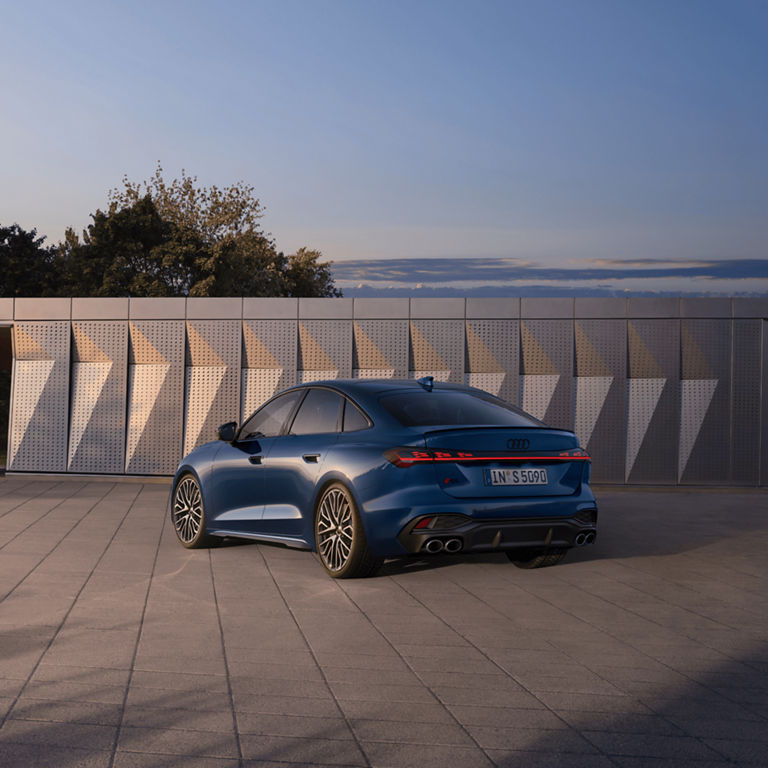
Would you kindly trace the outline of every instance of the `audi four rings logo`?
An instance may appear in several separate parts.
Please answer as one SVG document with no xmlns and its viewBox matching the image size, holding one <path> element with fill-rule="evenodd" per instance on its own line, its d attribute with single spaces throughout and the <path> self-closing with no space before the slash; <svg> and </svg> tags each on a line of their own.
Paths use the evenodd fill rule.
<svg viewBox="0 0 768 768">
<path fill-rule="evenodd" d="M 507 447 L 512 450 L 518 449 L 519 450 L 523 450 L 528 449 L 530 445 L 530 440 L 521 438 L 517 438 L 515 439 L 511 439 L 507 441 Z"/>
</svg>

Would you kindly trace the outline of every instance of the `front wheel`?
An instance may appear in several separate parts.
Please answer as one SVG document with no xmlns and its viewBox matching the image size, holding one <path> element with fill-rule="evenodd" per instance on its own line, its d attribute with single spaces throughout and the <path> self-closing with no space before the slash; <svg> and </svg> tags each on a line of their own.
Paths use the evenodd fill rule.
<svg viewBox="0 0 768 768">
<path fill-rule="evenodd" d="M 326 571 L 334 578 L 360 578 L 370 576 L 376 573 L 383 563 L 383 559 L 374 557 L 369 550 L 359 512 L 349 491 L 341 483 L 334 483 L 325 490 L 317 506 L 315 517 L 315 541 L 317 552 Z"/>
<path fill-rule="evenodd" d="M 210 538 L 206 533 L 205 516 L 201 492 L 196 478 L 191 474 L 185 474 L 180 479 L 174 491 L 171 515 L 176 534 L 181 544 L 187 548 L 201 548 L 210 544 Z"/>
<path fill-rule="evenodd" d="M 552 566 L 560 562 L 565 556 L 567 552 L 567 548 L 556 548 L 547 550 L 526 550 L 520 551 L 508 550 L 506 554 L 509 560 L 518 567 L 524 569 L 531 569 Z"/>
</svg>

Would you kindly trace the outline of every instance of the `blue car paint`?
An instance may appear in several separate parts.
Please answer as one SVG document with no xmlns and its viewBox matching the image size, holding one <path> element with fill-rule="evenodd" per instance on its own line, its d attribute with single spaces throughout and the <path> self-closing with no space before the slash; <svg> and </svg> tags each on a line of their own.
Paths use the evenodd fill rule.
<svg viewBox="0 0 768 768">
<path fill-rule="evenodd" d="M 554 468 L 555 482 L 546 487 L 529 486 L 524 495 L 503 495 L 509 492 L 495 488 L 482 498 L 448 493 L 438 480 L 439 467 L 427 464 L 401 468 L 384 458 L 385 451 L 400 446 L 424 447 L 437 439 L 433 433 L 444 432 L 443 447 L 465 447 L 461 436 L 488 435 L 493 428 L 471 429 L 404 427 L 378 402 L 383 394 L 417 386 L 416 382 L 361 380 L 343 381 L 335 380 L 291 387 L 296 390 L 316 386 L 333 389 L 359 406 L 373 420 L 373 427 L 354 432 L 313 435 L 284 435 L 232 443 L 217 440 L 198 447 L 182 460 L 175 475 L 173 489 L 184 474 L 190 471 L 198 479 L 204 503 L 207 532 L 212 535 L 241 537 L 281 542 L 294 547 L 314 549 L 314 511 L 322 491 L 332 482 L 342 482 L 352 495 L 360 512 L 369 547 L 373 555 L 394 557 L 409 554 L 398 539 L 405 526 L 422 515 L 461 514 L 478 521 L 507 520 L 511 517 L 538 518 L 566 518 L 597 506 L 589 485 L 589 462 L 568 462 Z M 546 428 L 547 435 L 557 433 L 569 445 L 578 446 L 574 433 Z M 434 384 L 437 391 L 448 389 L 475 391 L 458 385 Z M 573 488 L 559 484 L 566 474 Z M 304 455 L 317 456 L 316 461 L 305 461 Z"/>
</svg>

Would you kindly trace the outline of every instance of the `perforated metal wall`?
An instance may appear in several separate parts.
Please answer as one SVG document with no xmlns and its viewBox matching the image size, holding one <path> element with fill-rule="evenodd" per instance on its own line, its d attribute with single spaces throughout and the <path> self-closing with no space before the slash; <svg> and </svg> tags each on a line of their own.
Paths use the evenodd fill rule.
<svg viewBox="0 0 768 768">
<path fill-rule="evenodd" d="M 626 376 L 627 347 L 626 336 L 626 321 L 618 319 L 579 319 L 574 322 L 575 373 L 575 407 L 574 430 L 593 457 L 593 475 L 596 481 L 609 482 L 623 482 L 625 470 L 627 397 Z"/>
<path fill-rule="evenodd" d="M 241 409 L 240 396 L 241 373 L 240 364 L 242 337 L 241 322 L 233 320 L 188 320 L 186 324 L 187 338 L 186 352 L 184 453 L 205 442 L 215 439 L 217 427 L 223 423 L 237 420 Z"/>
<path fill-rule="evenodd" d="M 363 319 L 354 321 L 354 346 L 352 364 L 355 378 L 408 378 L 409 323 L 404 319 Z"/>
<path fill-rule="evenodd" d="M 681 364 L 680 437 L 678 467 L 678 481 L 682 483 L 703 484 L 724 484 L 730 480 L 730 420 L 731 338 L 732 324 L 730 320 L 705 319 L 683 319 L 681 323 Z"/>
<path fill-rule="evenodd" d="M 247 416 L 272 394 L 296 382 L 343 378 L 435 377 L 439 381 L 465 382 L 517 403 L 554 426 L 573 428 L 593 456 L 593 479 L 606 482 L 768 484 L 768 387 L 764 382 L 768 349 L 768 300 L 699 301 L 683 300 L 502 300 L 385 300 L 371 305 L 343 300 L 267 300 L 244 303 L 237 300 L 114 300 L 19 300 L 20 316 L 14 318 L 14 369 L 8 464 L 10 471 L 171 474 L 185 451 L 214 437 L 218 424 Z"/>
<path fill-rule="evenodd" d="M 352 373 L 352 323 L 347 320 L 300 320 L 298 325 L 299 337 L 298 368 L 300 382 L 329 378 L 350 378 Z M 335 376 L 328 373 L 335 372 Z"/>
<path fill-rule="evenodd" d="M 677 482 L 679 430 L 680 374 L 680 321 L 676 319 L 640 319 L 628 321 L 627 448 L 625 475 L 628 482 L 672 484 Z"/>
<path fill-rule="evenodd" d="M 244 419 L 278 391 L 297 383 L 297 355 L 298 341 L 295 320 L 244 320 L 243 331 L 240 419 Z"/>
<path fill-rule="evenodd" d="M 136 320 L 129 323 L 128 418 L 125 471 L 129 474 L 171 474 L 182 456 L 182 443 L 184 391 L 185 324 L 183 320 L 148 321 Z"/>
<path fill-rule="evenodd" d="M 409 370 L 413 378 L 419 378 L 430 375 L 439 381 L 447 381 L 455 383 L 464 383 L 464 324 L 463 320 L 445 319 L 413 319 L 410 324 L 410 347 Z"/>
<path fill-rule="evenodd" d="M 759 481 L 760 456 L 761 390 L 761 321 L 752 319 L 734 320 L 733 327 L 733 377 L 732 382 L 733 422 L 730 442 L 731 452 L 731 482 L 737 485 L 756 485 Z"/>
<path fill-rule="evenodd" d="M 524 319 L 521 324 L 521 404 L 524 409 L 553 426 L 565 429 L 572 429 L 574 420 L 573 401 L 573 320 Z"/>
<path fill-rule="evenodd" d="M 515 404 L 519 403 L 519 372 L 520 364 L 519 321 L 511 319 L 473 319 L 466 321 L 466 383 L 484 390 Z"/>
<path fill-rule="evenodd" d="M 16 322 L 14 329 L 13 401 L 9 428 L 8 467 L 11 471 L 63 472 L 66 468 L 67 448 L 70 353 L 70 323 L 61 321 L 43 322 Z"/>
<path fill-rule="evenodd" d="M 124 442 L 126 419 L 127 339 L 128 330 L 126 321 L 77 321 L 72 323 L 72 358 L 68 463 L 67 471 L 83 473 L 122 473 L 124 466 Z"/>
</svg>

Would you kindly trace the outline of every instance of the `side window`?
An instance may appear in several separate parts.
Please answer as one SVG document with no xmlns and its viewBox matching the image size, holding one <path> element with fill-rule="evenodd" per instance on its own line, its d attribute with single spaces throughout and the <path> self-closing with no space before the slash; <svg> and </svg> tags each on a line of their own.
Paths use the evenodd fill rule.
<svg viewBox="0 0 768 768">
<path fill-rule="evenodd" d="M 287 393 L 276 398 L 256 412 L 244 425 L 239 435 L 240 440 L 259 437 L 271 437 L 279 435 L 286 421 L 292 412 L 295 405 L 303 393 L 302 389 Z"/>
<path fill-rule="evenodd" d="M 345 398 L 343 429 L 344 432 L 348 432 L 362 430 L 367 428 L 371 425 L 368 420 L 358 408 L 350 401 Z"/>
<path fill-rule="evenodd" d="M 308 393 L 301 405 L 290 430 L 290 434 L 299 435 L 337 432 L 339 428 L 341 409 L 343 398 L 338 394 L 330 390 L 318 388 L 312 388 Z"/>
</svg>

